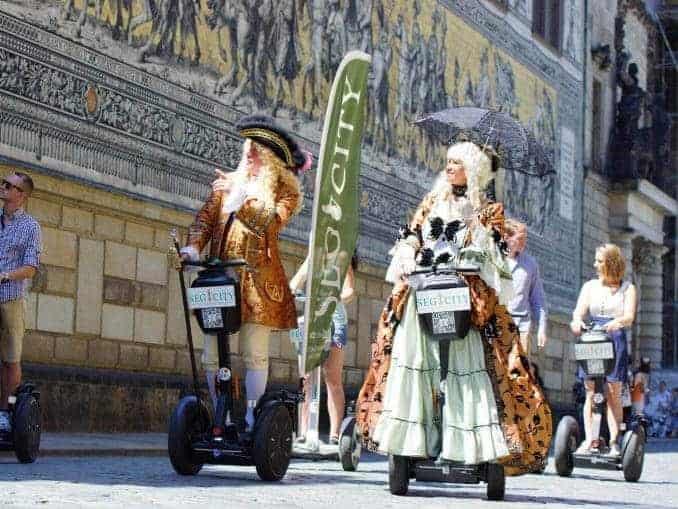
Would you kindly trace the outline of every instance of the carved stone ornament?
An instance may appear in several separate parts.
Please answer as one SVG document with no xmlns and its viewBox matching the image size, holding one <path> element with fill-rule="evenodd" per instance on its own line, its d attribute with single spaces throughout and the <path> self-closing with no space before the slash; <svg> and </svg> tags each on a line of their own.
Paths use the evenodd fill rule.
<svg viewBox="0 0 678 509">
<path fill-rule="evenodd" d="M 645 240 L 640 238 L 633 239 L 633 252 L 632 265 L 634 273 L 642 273 L 651 267 L 661 267 L 662 261 L 662 257 L 667 251 L 666 247 Z"/>
<path fill-rule="evenodd" d="M 90 119 L 94 119 L 98 115 L 99 107 L 99 99 L 97 91 L 93 84 L 89 83 L 85 92 L 84 97 L 87 115 Z"/>
<path fill-rule="evenodd" d="M 186 137 L 186 124 L 182 117 L 176 116 L 172 122 L 172 138 L 174 142 L 175 149 L 180 152 L 183 150 Z"/>
</svg>

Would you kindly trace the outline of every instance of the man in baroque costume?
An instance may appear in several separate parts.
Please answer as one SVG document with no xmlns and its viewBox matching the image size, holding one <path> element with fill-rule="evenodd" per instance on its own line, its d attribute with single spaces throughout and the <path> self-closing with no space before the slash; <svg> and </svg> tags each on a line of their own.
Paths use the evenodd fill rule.
<svg viewBox="0 0 678 509">
<path fill-rule="evenodd" d="M 502 238 L 504 218 L 503 204 L 489 202 L 484 192 L 493 177 L 492 160 L 481 148 L 470 142 L 460 142 L 449 147 L 445 173 L 437 179 L 432 190 L 421 202 L 410 224 L 401 230 L 386 277 L 395 286 L 380 317 L 369 370 L 358 398 L 358 421 L 365 443 L 373 450 L 408 457 L 433 457 L 472 464 L 495 461 L 503 464 L 506 475 L 520 475 L 540 468 L 546 459 L 552 432 L 551 412 L 542 390 L 528 370 L 528 363 L 520 342 L 519 332 L 506 308 L 513 292 Z M 413 287 L 408 275 L 417 268 L 444 261 L 480 267 L 479 274 L 464 276 L 470 289 L 472 326 L 466 337 L 451 342 L 441 426 L 434 424 L 436 398 L 440 377 L 439 353 L 419 324 Z"/>
<path fill-rule="evenodd" d="M 297 327 L 295 305 L 281 261 L 278 245 L 278 234 L 301 208 L 302 202 L 298 172 L 308 169 L 311 163 L 310 154 L 302 151 L 292 137 L 271 118 L 264 115 L 252 115 L 241 119 L 236 128 L 245 139 L 242 158 L 236 171 L 229 174 L 217 171 L 219 178 L 212 184 L 212 191 L 189 230 L 187 246 L 182 249 L 184 259 L 197 259 L 204 247 L 210 242 L 210 256 L 222 259 L 243 258 L 248 263 L 245 268 L 239 269 L 242 324 L 239 334 L 241 354 L 246 368 L 245 385 L 247 397 L 246 425 L 250 429 L 254 423 L 254 409 L 258 400 L 265 392 L 268 374 L 269 335 L 272 330 L 289 330 Z M 217 337 L 208 335 L 205 339 L 203 363 L 211 393 L 214 397 L 215 371 L 218 367 Z"/>
</svg>

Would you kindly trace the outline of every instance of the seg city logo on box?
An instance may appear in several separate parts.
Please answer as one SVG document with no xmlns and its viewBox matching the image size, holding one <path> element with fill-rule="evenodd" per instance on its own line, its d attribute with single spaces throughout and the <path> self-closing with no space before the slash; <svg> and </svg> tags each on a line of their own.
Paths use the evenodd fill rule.
<svg viewBox="0 0 678 509">
<path fill-rule="evenodd" d="M 197 287 L 188 289 L 188 303 L 190 309 L 215 308 L 235 307 L 236 303 L 234 286 L 230 285 L 223 286 L 203 287 Z"/>
<path fill-rule="evenodd" d="M 459 287 L 461 288 L 439 289 L 417 291 L 416 296 L 417 310 L 419 314 L 423 314 L 448 311 L 462 311 L 471 309 L 470 298 L 470 293 L 468 287 Z"/>
</svg>

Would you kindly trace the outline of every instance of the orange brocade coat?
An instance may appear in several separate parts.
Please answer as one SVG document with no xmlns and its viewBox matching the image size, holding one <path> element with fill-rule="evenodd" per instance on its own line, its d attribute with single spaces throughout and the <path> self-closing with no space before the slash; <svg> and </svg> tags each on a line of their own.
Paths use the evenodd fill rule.
<svg viewBox="0 0 678 509">
<path fill-rule="evenodd" d="M 219 191 L 211 193 L 189 230 L 188 245 L 200 252 L 211 241 L 210 256 L 222 259 L 244 258 L 249 265 L 240 271 L 242 322 L 259 324 L 282 330 L 297 328 L 295 305 L 281 261 L 278 244 L 279 233 L 295 213 L 301 198 L 299 192 L 281 177 L 278 182 L 274 210 L 267 210 L 263 202 L 255 198 L 248 198 L 229 223 L 230 214 L 221 209 L 226 193 Z"/>
<path fill-rule="evenodd" d="M 471 293 L 473 325 L 479 330 L 483 341 L 487 369 L 492 383 L 500 422 L 510 454 L 500 461 L 504 466 L 506 475 L 518 475 L 539 469 L 547 457 L 552 435 L 552 418 L 550 409 L 543 390 L 529 372 L 527 359 L 520 343 L 519 332 L 505 306 L 499 304 L 494 290 L 486 285 L 478 276 L 467 276 L 467 281 Z M 376 452 L 378 445 L 371 439 L 383 408 L 383 401 L 391 358 L 392 344 L 396 329 L 401 319 L 410 289 L 406 281 L 395 285 L 379 319 L 376 339 L 372 344 L 372 356 L 370 366 L 357 400 L 357 422 L 367 447 Z M 503 205 L 493 204 L 481 210 L 480 221 L 500 231 L 503 225 Z M 430 204 L 426 198 L 415 215 L 413 223 L 421 225 L 428 214 Z"/>
</svg>

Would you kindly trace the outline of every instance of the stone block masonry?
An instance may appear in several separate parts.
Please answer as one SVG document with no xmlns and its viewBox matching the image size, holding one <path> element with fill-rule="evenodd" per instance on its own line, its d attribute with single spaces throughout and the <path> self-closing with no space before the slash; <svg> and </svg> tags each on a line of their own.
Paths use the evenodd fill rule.
<svg viewBox="0 0 678 509">
<path fill-rule="evenodd" d="M 129 404 L 136 407 L 149 399 L 151 392 L 164 391 L 160 401 L 167 406 L 152 413 L 150 429 L 161 429 L 178 393 L 176 387 L 185 385 L 191 372 L 178 276 L 174 269 L 169 231 L 176 227 L 184 237 L 194 214 L 174 210 L 80 184 L 39 174 L 32 174 L 37 186 L 29 208 L 41 223 L 45 232 L 42 265 L 27 298 L 27 332 L 24 350 L 26 363 L 41 373 L 51 369 L 48 379 L 58 379 L 65 368 L 71 373 L 88 373 L 87 382 L 38 380 L 45 397 L 47 429 L 110 429 L 101 405 L 86 398 L 103 398 L 119 406 L 121 398 L 142 398 Z M 345 354 L 345 386 L 348 394 L 357 394 L 369 362 L 378 318 L 390 289 L 383 281 L 383 269 L 361 262 L 356 281 L 356 299 L 348 306 L 349 336 Z M 547 389 L 552 398 L 568 398 L 571 381 L 561 357 L 567 349 L 566 337 L 554 337 L 546 351 L 539 354 Z M 296 357 L 290 346 L 287 332 L 274 332 L 270 344 L 271 383 L 296 387 L 298 378 Z M 82 416 L 73 415 L 58 417 L 61 412 L 69 412 L 71 406 L 62 402 L 69 390 L 77 390 L 83 397 L 81 408 L 93 405 L 99 410 L 88 410 L 97 424 L 85 426 Z M 301 263 L 305 254 L 304 246 L 282 240 L 281 247 L 289 277 Z M 129 376 L 131 381 L 148 376 L 159 377 L 175 388 L 125 388 L 120 381 Z M 232 363 L 237 375 L 243 370 L 237 335 L 231 338 Z M 192 333 L 199 369 L 204 337 L 193 318 Z M 116 429 L 143 431 L 142 423 L 130 423 L 127 428 L 117 421 Z M 553 325 L 554 331 L 564 327 L 558 322 Z M 104 372 L 108 378 L 91 374 Z"/>
</svg>

